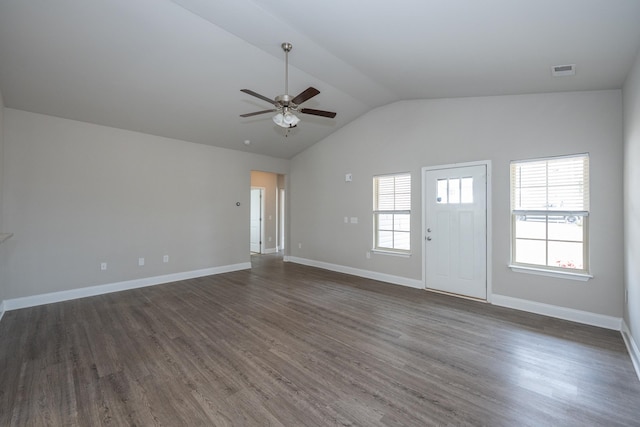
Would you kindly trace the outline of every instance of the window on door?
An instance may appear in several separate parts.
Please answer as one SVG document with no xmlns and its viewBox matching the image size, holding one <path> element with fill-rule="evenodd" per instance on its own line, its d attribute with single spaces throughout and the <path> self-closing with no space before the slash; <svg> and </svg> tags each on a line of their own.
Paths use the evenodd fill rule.
<svg viewBox="0 0 640 427">
<path fill-rule="evenodd" d="M 512 265 L 555 271 L 583 274 L 588 274 L 589 165 L 589 154 L 579 155 L 511 162 L 511 212 L 512 234 Z"/>
<path fill-rule="evenodd" d="M 373 178 L 374 198 L 373 218 L 374 226 L 374 250 L 403 253 L 410 253 L 411 191 L 411 175 L 407 173 L 391 175 L 377 176 Z"/>
<path fill-rule="evenodd" d="M 438 204 L 464 204 L 473 203 L 473 177 L 459 177 L 457 178 L 442 178 L 437 180 L 437 198 L 436 200 Z"/>
</svg>

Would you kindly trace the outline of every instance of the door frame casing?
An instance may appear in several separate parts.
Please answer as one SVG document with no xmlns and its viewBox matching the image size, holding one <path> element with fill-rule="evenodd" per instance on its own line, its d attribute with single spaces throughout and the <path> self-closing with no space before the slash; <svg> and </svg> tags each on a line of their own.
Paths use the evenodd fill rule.
<svg viewBox="0 0 640 427">
<path fill-rule="evenodd" d="M 426 216 L 427 206 L 426 189 L 424 185 L 427 172 L 437 170 L 443 170 L 459 168 L 471 166 L 485 166 L 486 170 L 486 269 L 486 301 L 490 303 L 492 298 L 492 183 L 492 165 L 491 160 L 477 161 L 421 167 L 421 193 L 422 215 L 422 231 L 421 240 L 422 262 L 422 282 L 425 290 L 431 290 L 427 288 L 426 277 L 426 257 L 425 242 L 427 234 L 426 228 L 427 220 Z"/>
<path fill-rule="evenodd" d="M 265 232 L 264 227 L 265 203 L 265 199 L 266 187 L 252 186 L 250 188 L 251 191 L 256 190 L 260 190 L 260 219 L 259 223 L 260 225 L 259 236 L 260 240 L 259 245 L 260 249 L 259 252 L 252 252 L 255 253 L 264 254 L 264 241 L 265 237 L 264 232 Z M 250 241 L 250 253 L 252 253 L 251 248 L 251 238 Z M 251 209 L 251 200 L 250 198 L 250 211 Z M 250 214 L 250 222 L 251 220 L 251 212 Z"/>
</svg>

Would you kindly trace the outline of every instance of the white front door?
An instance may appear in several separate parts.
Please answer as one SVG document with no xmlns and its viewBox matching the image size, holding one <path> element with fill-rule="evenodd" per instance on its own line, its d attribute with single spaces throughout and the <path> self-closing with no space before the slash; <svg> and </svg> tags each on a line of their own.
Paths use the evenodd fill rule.
<svg viewBox="0 0 640 427">
<path fill-rule="evenodd" d="M 263 205 L 262 201 L 263 195 L 263 188 L 251 188 L 250 211 L 250 251 L 254 253 L 262 253 L 262 217 Z"/>
<path fill-rule="evenodd" d="M 475 165 L 442 169 L 425 170 L 424 177 L 425 216 L 424 220 L 425 228 L 424 244 L 425 264 L 425 288 L 482 299 L 487 299 L 487 227 L 486 214 L 487 210 L 486 165 Z"/>
</svg>

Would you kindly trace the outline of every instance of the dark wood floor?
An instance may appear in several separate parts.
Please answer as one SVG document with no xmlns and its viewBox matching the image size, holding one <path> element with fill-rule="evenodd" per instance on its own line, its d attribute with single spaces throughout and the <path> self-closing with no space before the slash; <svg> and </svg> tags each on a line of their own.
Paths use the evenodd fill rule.
<svg viewBox="0 0 640 427">
<path fill-rule="evenodd" d="M 277 256 L 254 256 L 254 269 L 124 292 L 8 312 L 0 323 L 0 425 L 84 425 L 243 426 L 248 425 L 303 426 L 347 425 L 378 426 L 482 425 L 491 426 L 640 426 L 640 385 L 619 333 L 479 303 L 282 262 Z"/>
</svg>

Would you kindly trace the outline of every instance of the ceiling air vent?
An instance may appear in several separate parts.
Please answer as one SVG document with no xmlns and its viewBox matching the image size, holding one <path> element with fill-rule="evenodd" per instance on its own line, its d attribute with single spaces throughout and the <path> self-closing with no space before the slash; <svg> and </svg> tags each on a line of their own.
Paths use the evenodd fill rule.
<svg viewBox="0 0 640 427">
<path fill-rule="evenodd" d="M 567 65 L 557 65 L 552 67 L 552 76 L 557 77 L 567 76 L 571 76 L 575 75 L 575 64 L 569 64 Z"/>
</svg>

